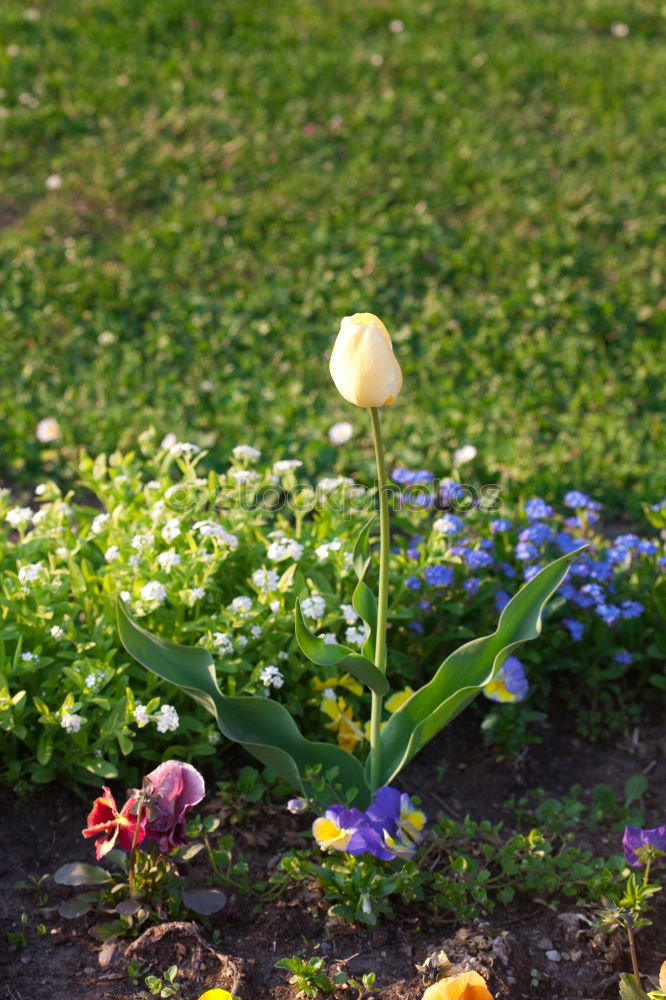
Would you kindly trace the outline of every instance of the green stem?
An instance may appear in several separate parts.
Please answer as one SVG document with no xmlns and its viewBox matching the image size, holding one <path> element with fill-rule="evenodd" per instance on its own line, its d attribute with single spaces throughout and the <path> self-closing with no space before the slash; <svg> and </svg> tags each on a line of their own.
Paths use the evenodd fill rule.
<svg viewBox="0 0 666 1000">
<path fill-rule="evenodd" d="M 640 974 L 638 966 L 637 957 L 633 932 L 631 927 L 628 923 L 626 927 L 628 936 L 630 952 L 634 977 L 639 988 L 642 990 Z"/>
<path fill-rule="evenodd" d="M 377 622 L 375 641 L 375 665 L 382 673 L 386 673 L 386 640 L 388 604 L 390 545 L 389 504 L 384 454 L 378 409 L 373 407 L 370 411 L 375 449 L 380 507 L 380 553 Z M 381 744 L 380 740 L 383 697 L 373 691 L 371 709 L 370 757 L 370 780 L 372 792 L 376 791 L 381 781 Z"/>
<path fill-rule="evenodd" d="M 141 816 L 143 807 L 143 803 L 139 800 L 136 817 L 136 823 L 129 859 L 129 864 L 128 868 L 129 880 L 130 896 L 134 897 L 135 875 L 135 871 L 136 851 L 141 822 Z"/>
</svg>

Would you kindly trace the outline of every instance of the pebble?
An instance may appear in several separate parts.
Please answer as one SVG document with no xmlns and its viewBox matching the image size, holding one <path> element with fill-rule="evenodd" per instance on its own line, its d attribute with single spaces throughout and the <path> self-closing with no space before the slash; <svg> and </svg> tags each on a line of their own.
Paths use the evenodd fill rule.
<svg viewBox="0 0 666 1000">
<path fill-rule="evenodd" d="M 555 962 L 559 962 L 561 959 L 561 955 L 559 951 L 553 949 L 546 951 L 546 956 L 545 956 L 548 961 Z"/>
<path fill-rule="evenodd" d="M 553 949 L 553 943 L 550 938 L 546 937 L 541 937 L 537 942 L 537 947 L 541 950 L 548 951 Z"/>
</svg>

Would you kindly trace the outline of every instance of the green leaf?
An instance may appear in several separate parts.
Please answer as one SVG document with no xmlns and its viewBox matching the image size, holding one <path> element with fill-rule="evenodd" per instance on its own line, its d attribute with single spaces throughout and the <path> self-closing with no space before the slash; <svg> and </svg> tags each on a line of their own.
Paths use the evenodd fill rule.
<svg viewBox="0 0 666 1000">
<path fill-rule="evenodd" d="M 89 912 L 92 908 L 92 902 L 88 897 L 88 893 L 63 902 L 59 905 L 58 910 L 59 915 L 66 919 L 74 919 Z"/>
<path fill-rule="evenodd" d="M 303 653 L 313 662 L 321 666 L 335 666 L 349 673 L 379 695 L 385 694 L 388 689 L 387 678 L 364 656 L 355 652 L 347 647 L 333 643 L 328 643 L 312 634 L 309 630 L 302 613 L 300 601 L 297 601 L 295 612 L 295 632 L 297 641 Z"/>
<path fill-rule="evenodd" d="M 109 872 L 99 866 L 80 862 L 72 862 L 61 866 L 53 875 L 54 880 L 57 884 L 73 886 L 82 885 L 95 885 L 102 884 L 111 880 L 111 876 Z"/>
<path fill-rule="evenodd" d="M 80 766 L 95 775 L 104 779 L 113 779 L 118 777 L 118 769 L 110 762 L 104 759 L 90 758 L 80 762 Z"/>
<path fill-rule="evenodd" d="M 359 580 L 363 579 L 369 563 L 369 532 L 375 521 L 374 514 L 364 525 L 360 530 L 355 541 L 352 556 L 352 561 L 354 569 Z"/>
<path fill-rule="evenodd" d="M 574 552 L 561 557 L 544 568 L 515 595 L 502 612 L 497 629 L 493 634 L 472 640 L 451 654 L 442 664 L 433 678 L 413 695 L 388 721 L 381 734 L 382 784 L 389 784 L 406 763 L 428 743 L 438 731 L 456 716 L 493 677 L 512 650 L 521 642 L 537 637 L 541 630 L 541 614 L 546 603 L 563 580 L 569 567 L 584 546 Z"/>
<path fill-rule="evenodd" d="M 634 976 L 626 973 L 620 975 L 620 994 L 621 1000 L 647 1000 L 647 995 L 638 984 Z"/>
<path fill-rule="evenodd" d="M 374 652 L 377 627 L 377 601 L 374 593 L 363 580 L 359 580 L 352 598 L 352 607 L 369 628 L 369 633 L 362 650 L 364 656 L 371 657 Z"/>
<path fill-rule="evenodd" d="M 627 780 L 624 787 L 624 791 L 625 805 L 628 806 L 637 801 L 645 794 L 648 786 L 648 779 L 643 775 L 635 775 Z"/>
<path fill-rule="evenodd" d="M 226 905 L 227 899 L 225 894 L 221 890 L 200 888 L 184 890 L 182 895 L 183 901 L 188 908 L 196 913 L 206 915 L 210 915 L 219 911 Z"/>
<path fill-rule="evenodd" d="M 121 640 L 127 651 L 146 668 L 185 691 L 215 716 L 218 726 L 227 739 L 240 743 L 253 755 L 290 785 L 300 790 L 307 796 L 311 793 L 305 777 L 307 769 L 321 765 L 322 769 L 337 768 L 339 782 L 344 788 L 357 790 L 356 805 L 363 810 L 370 802 L 370 792 L 361 764 L 350 754 L 338 746 L 306 740 L 283 705 L 268 698 L 223 695 L 218 686 L 213 662 L 209 653 L 201 647 L 180 646 L 153 635 L 133 620 L 122 602 L 118 600 L 118 627 Z"/>
</svg>

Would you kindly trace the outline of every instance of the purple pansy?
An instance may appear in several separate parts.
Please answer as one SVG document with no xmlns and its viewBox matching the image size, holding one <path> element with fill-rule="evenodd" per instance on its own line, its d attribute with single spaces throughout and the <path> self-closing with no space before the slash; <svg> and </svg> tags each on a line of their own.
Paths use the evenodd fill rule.
<svg viewBox="0 0 666 1000">
<path fill-rule="evenodd" d="M 185 817 L 191 808 L 203 799 L 205 792 L 204 780 L 200 773 L 190 764 L 170 760 L 163 763 L 147 775 L 152 787 L 151 794 L 156 797 L 145 830 L 147 838 L 156 841 L 160 852 L 169 853 L 172 849 L 186 845 L 185 830 Z"/>
<path fill-rule="evenodd" d="M 640 866 L 641 862 L 636 853 L 640 849 L 651 847 L 666 853 L 666 824 L 657 828 L 645 829 L 629 826 L 625 828 L 623 839 L 623 845 L 625 857 L 629 865 Z"/>
</svg>

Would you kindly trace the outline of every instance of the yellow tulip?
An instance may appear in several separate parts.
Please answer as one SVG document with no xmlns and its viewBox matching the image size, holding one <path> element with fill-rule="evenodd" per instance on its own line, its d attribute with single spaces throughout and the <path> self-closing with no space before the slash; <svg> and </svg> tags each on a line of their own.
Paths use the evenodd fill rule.
<svg viewBox="0 0 666 1000">
<path fill-rule="evenodd" d="M 484 979 L 474 971 L 461 973 L 455 976 L 443 979 L 431 986 L 425 991 L 422 1000 L 493 1000 Z"/>
<path fill-rule="evenodd" d="M 382 321 L 372 313 L 358 313 L 343 319 L 330 359 L 330 372 L 337 389 L 347 401 L 360 407 L 382 407 L 394 402 L 402 386 L 402 375 L 400 367 L 393 353 L 391 339 Z"/>
<path fill-rule="evenodd" d="M 207 991 L 198 998 L 198 1000 L 233 1000 L 232 995 L 227 991 L 219 988 L 215 988 Z"/>
</svg>

